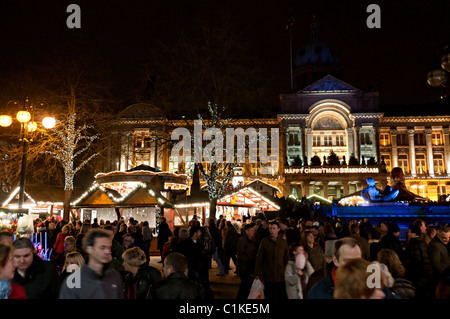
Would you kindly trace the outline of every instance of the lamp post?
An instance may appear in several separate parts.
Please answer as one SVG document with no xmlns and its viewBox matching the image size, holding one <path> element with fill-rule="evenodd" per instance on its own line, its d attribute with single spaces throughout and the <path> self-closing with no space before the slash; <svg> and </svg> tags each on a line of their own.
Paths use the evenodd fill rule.
<svg viewBox="0 0 450 319">
<path fill-rule="evenodd" d="M 22 153 L 20 177 L 18 208 L 23 208 L 24 198 L 24 192 L 26 176 L 27 157 L 28 149 L 28 143 L 33 142 L 33 133 L 37 130 L 38 126 L 34 119 L 35 111 L 27 96 L 24 102 L 24 104 L 16 114 L 16 119 L 20 124 L 20 130 L 19 141 L 22 145 Z M 0 115 L 0 126 L 4 127 L 8 127 L 13 124 L 13 118 L 9 115 Z M 52 117 L 44 117 L 41 123 L 44 128 L 49 129 L 53 128 L 57 121 Z M 9 101 L 7 107 L 11 102 L 18 107 L 19 103 L 16 101 Z"/>
<path fill-rule="evenodd" d="M 441 64 L 439 69 L 438 67 L 431 71 L 427 75 L 427 81 L 430 86 L 437 87 L 443 87 L 443 94 L 441 97 L 441 99 L 447 98 L 445 90 L 446 88 L 447 75 L 450 71 L 450 44 L 447 44 L 444 48 L 444 52 L 441 58 Z"/>
</svg>

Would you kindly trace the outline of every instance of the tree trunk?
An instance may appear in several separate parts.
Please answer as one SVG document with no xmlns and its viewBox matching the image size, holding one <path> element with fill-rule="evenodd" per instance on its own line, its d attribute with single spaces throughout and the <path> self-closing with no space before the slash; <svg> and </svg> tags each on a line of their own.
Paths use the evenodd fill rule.
<svg viewBox="0 0 450 319">
<path fill-rule="evenodd" d="M 216 218 L 217 204 L 217 199 L 213 199 L 212 201 L 211 199 L 210 206 L 210 212 L 209 217 L 210 219 L 214 219 L 215 222 Z"/>
<path fill-rule="evenodd" d="M 63 216 L 63 220 L 65 221 L 69 221 L 70 213 L 70 199 L 71 201 L 72 190 L 65 190 L 64 193 L 64 197 Z"/>
</svg>

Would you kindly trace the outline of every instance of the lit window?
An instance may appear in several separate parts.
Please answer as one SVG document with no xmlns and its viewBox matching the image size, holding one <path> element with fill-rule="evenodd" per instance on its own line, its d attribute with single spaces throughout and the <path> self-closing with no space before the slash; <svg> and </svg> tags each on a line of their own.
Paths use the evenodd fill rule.
<svg viewBox="0 0 450 319">
<path fill-rule="evenodd" d="M 441 145 L 442 143 L 442 137 L 440 133 L 433 133 L 432 136 L 432 144 L 435 145 Z"/>
<path fill-rule="evenodd" d="M 416 170 L 418 174 L 424 174 L 427 172 L 426 163 L 426 158 L 425 154 L 416 154 Z"/>
<path fill-rule="evenodd" d="M 169 172 L 174 173 L 178 172 L 178 157 L 176 156 L 171 156 L 169 159 Z"/>
<path fill-rule="evenodd" d="M 194 157 L 192 156 L 186 156 L 185 159 L 185 174 L 190 175 L 192 175 L 194 170 Z"/>
<path fill-rule="evenodd" d="M 401 169 L 402 167 L 403 172 L 405 173 L 409 173 L 409 169 L 408 156 L 405 154 L 401 154 L 399 155 L 398 156 L 398 164 Z"/>
<path fill-rule="evenodd" d="M 392 167 L 391 164 L 391 158 L 389 154 L 386 154 L 382 155 L 384 159 L 384 161 L 386 165 L 386 169 L 389 173 L 390 172 Z"/>
<path fill-rule="evenodd" d="M 382 146 L 386 146 L 390 145 L 390 137 L 388 133 L 380 133 L 380 145 Z"/>
<path fill-rule="evenodd" d="M 444 164 L 443 155 L 441 154 L 433 154 L 434 168 L 435 173 L 438 174 L 442 174 L 444 171 Z"/>
</svg>

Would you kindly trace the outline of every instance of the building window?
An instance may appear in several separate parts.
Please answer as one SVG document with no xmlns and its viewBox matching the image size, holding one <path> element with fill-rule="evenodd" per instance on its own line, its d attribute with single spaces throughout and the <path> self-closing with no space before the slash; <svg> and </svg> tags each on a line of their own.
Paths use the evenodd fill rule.
<svg viewBox="0 0 450 319">
<path fill-rule="evenodd" d="M 447 193 L 447 189 L 446 185 L 441 185 L 439 186 L 438 187 L 438 196 L 446 195 Z"/>
<path fill-rule="evenodd" d="M 324 146 L 332 146 L 332 136 L 328 135 L 327 134 L 324 138 Z"/>
<path fill-rule="evenodd" d="M 432 133 L 432 144 L 435 145 L 442 145 L 442 137 L 440 133 Z"/>
<path fill-rule="evenodd" d="M 386 169 L 389 173 L 390 172 L 392 167 L 391 160 L 391 156 L 388 154 L 384 154 L 382 155 L 384 160 L 384 161 L 386 165 Z"/>
<path fill-rule="evenodd" d="M 409 169 L 408 156 L 405 154 L 401 154 L 399 155 L 398 156 L 398 164 L 401 169 L 402 167 L 403 172 L 405 173 L 409 173 Z"/>
<path fill-rule="evenodd" d="M 151 146 L 151 137 L 149 133 L 137 133 L 135 136 L 135 147 L 138 148 L 150 148 Z"/>
<path fill-rule="evenodd" d="M 370 136 L 370 133 L 361 133 L 360 136 L 361 145 L 371 145 L 372 143 Z"/>
<path fill-rule="evenodd" d="M 288 146 L 298 146 L 300 145 L 299 134 L 300 133 L 289 133 L 288 136 Z"/>
<path fill-rule="evenodd" d="M 191 176 L 193 175 L 194 167 L 194 157 L 192 156 L 186 156 L 185 159 L 185 171 L 184 173 Z"/>
<path fill-rule="evenodd" d="M 441 154 L 433 154 L 434 168 L 435 173 L 438 174 L 443 174 L 444 172 L 444 164 L 443 155 Z"/>
<path fill-rule="evenodd" d="M 416 154 L 416 169 L 418 174 L 426 174 L 427 170 L 426 165 L 426 158 L 425 154 Z"/>
<path fill-rule="evenodd" d="M 173 173 L 177 173 L 178 171 L 178 157 L 176 156 L 171 156 L 169 159 L 169 172 Z"/>
<path fill-rule="evenodd" d="M 419 134 L 414 134 L 414 144 L 417 145 L 426 145 L 425 135 L 422 133 L 417 133 Z"/>
<path fill-rule="evenodd" d="M 251 175 L 257 176 L 259 175 L 259 171 L 260 165 L 259 163 L 250 163 L 250 171 Z"/>
<path fill-rule="evenodd" d="M 387 146 L 391 144 L 390 141 L 390 137 L 388 133 L 380 133 L 380 145 L 383 146 Z"/>
<path fill-rule="evenodd" d="M 409 145 L 408 138 L 407 134 L 403 133 L 399 134 L 397 134 L 397 145 L 404 146 Z"/>
<path fill-rule="evenodd" d="M 344 136 L 342 135 L 337 135 L 336 138 L 336 145 L 339 146 L 344 146 Z"/>
<path fill-rule="evenodd" d="M 320 146 L 321 144 L 320 140 L 320 136 L 319 135 L 315 135 L 314 137 L 313 135 L 313 146 Z"/>
</svg>

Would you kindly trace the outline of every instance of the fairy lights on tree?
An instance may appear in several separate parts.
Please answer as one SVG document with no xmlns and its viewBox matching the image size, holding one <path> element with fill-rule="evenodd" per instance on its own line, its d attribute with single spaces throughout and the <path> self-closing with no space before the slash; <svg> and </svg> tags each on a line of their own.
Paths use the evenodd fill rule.
<svg viewBox="0 0 450 319">
<path fill-rule="evenodd" d="M 68 107 L 69 111 L 67 115 L 67 119 L 60 124 L 52 133 L 53 137 L 48 141 L 52 140 L 52 145 L 47 149 L 46 153 L 50 154 L 62 166 L 64 173 L 64 189 L 65 193 L 64 202 L 64 219 L 68 221 L 70 208 L 70 201 L 74 186 L 74 181 L 75 175 L 95 157 L 100 154 L 97 152 L 90 152 L 92 147 L 93 142 L 99 138 L 99 134 L 94 134 L 90 131 L 93 127 L 86 124 L 77 125 L 77 113 L 75 112 L 76 102 L 76 98 L 74 88 L 71 88 L 71 92 L 68 103 Z"/>
</svg>

